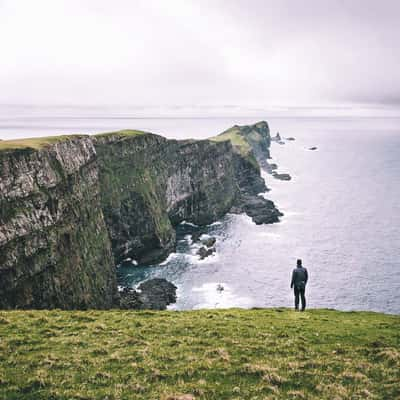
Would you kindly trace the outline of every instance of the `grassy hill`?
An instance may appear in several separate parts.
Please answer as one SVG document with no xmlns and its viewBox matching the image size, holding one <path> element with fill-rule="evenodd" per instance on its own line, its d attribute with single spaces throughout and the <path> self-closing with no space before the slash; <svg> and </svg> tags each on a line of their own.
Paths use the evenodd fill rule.
<svg viewBox="0 0 400 400">
<path fill-rule="evenodd" d="M 301 314 L 285 309 L 266 309 L 244 310 L 233 309 L 181 312 L 123 311 L 0 311 L 0 399 L 161 399 L 165 400 L 224 399 L 395 399 L 400 397 L 400 317 L 366 312 L 340 312 L 328 310 L 312 310 Z"/>
</svg>

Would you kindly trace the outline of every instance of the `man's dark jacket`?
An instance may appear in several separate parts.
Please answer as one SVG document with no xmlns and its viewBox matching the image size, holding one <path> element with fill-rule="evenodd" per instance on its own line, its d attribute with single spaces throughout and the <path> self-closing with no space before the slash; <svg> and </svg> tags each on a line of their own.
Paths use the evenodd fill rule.
<svg viewBox="0 0 400 400">
<path fill-rule="evenodd" d="M 298 267 L 293 270 L 291 284 L 291 288 L 293 288 L 293 286 L 298 289 L 304 289 L 306 284 L 308 280 L 308 273 L 306 268 L 302 267 Z"/>
</svg>

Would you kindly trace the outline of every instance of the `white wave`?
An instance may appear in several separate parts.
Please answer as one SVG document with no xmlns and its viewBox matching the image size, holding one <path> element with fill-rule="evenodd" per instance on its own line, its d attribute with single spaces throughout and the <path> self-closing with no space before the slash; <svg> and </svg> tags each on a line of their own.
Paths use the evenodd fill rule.
<svg viewBox="0 0 400 400">
<path fill-rule="evenodd" d="M 177 311 L 178 310 L 178 306 L 177 303 L 179 302 L 175 302 L 175 303 L 170 304 L 167 306 L 167 310 L 173 311 Z M 176 291 L 176 298 L 179 299 L 181 297 L 182 293 L 182 289 L 181 285 L 177 284 L 175 284 L 177 288 Z"/>
<path fill-rule="evenodd" d="M 168 255 L 167 259 L 157 265 L 161 265 L 160 266 L 168 264 L 169 262 L 179 257 L 180 254 L 179 254 L 175 252 Z"/>
<path fill-rule="evenodd" d="M 239 221 L 245 224 L 253 226 L 254 225 L 255 225 L 252 219 L 252 218 L 247 215 L 243 213 L 243 214 L 236 215 L 236 218 L 240 220 Z"/>
<path fill-rule="evenodd" d="M 193 252 L 190 254 L 185 254 L 185 256 L 191 264 L 198 264 L 200 265 L 217 263 L 219 259 L 219 255 L 215 252 L 211 255 L 201 260 L 199 256 L 195 253 L 197 252 Z"/>
<path fill-rule="evenodd" d="M 202 248 L 202 244 L 198 242 L 191 242 L 190 249 L 189 247 L 190 254 L 196 254 L 196 253 L 201 246 Z"/>
<path fill-rule="evenodd" d="M 192 239 L 192 235 L 188 234 L 186 235 L 185 235 L 183 240 L 181 241 L 186 241 L 190 244 L 194 243 L 193 242 Z"/>
<path fill-rule="evenodd" d="M 221 282 L 211 282 L 209 283 L 205 283 L 199 287 L 194 287 L 192 291 L 203 294 L 204 301 L 198 304 L 193 307 L 195 309 L 225 308 L 238 307 L 248 308 L 254 305 L 254 300 L 248 297 L 242 296 L 237 296 L 232 289 L 227 283 Z M 219 290 L 219 287 L 223 287 L 223 290 Z"/>
<path fill-rule="evenodd" d="M 139 263 L 135 260 L 129 257 L 125 259 L 122 262 L 122 263 L 118 265 L 117 264 L 117 268 L 118 268 L 123 264 L 131 263 L 133 266 L 137 266 L 138 264 Z"/>
<path fill-rule="evenodd" d="M 217 221 L 208 225 L 209 227 L 222 225 L 222 222 L 221 221 Z"/>
<path fill-rule="evenodd" d="M 198 227 L 198 225 L 192 223 L 184 220 L 184 221 L 181 222 L 180 225 L 186 225 L 194 227 Z"/>
</svg>

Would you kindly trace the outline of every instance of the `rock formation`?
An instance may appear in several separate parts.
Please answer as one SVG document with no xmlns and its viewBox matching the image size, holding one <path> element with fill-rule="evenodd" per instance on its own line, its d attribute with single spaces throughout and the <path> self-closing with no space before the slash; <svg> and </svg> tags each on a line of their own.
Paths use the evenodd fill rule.
<svg viewBox="0 0 400 400">
<path fill-rule="evenodd" d="M 110 242 L 101 206 L 97 161 L 93 140 L 88 137 L 74 137 L 39 149 L 27 148 L 0 151 L 0 308 L 65 308 L 110 307 L 113 303 L 116 292 L 116 279 Z"/>
<path fill-rule="evenodd" d="M 0 156 L 0 308 L 108 308 L 116 304 L 116 282 L 115 265 L 128 258 L 136 260 L 141 264 L 153 263 L 163 259 L 174 249 L 176 241 L 174 226 L 184 220 L 200 225 L 212 223 L 229 211 L 246 212 L 257 223 L 278 222 L 280 214 L 272 202 L 256 195 L 266 189 L 258 166 L 269 157 L 270 136 L 267 122 L 261 122 L 251 126 L 235 127 L 209 140 L 169 140 L 157 135 L 136 131 L 123 131 L 93 136 L 56 137 L 2 142 Z"/>
<path fill-rule="evenodd" d="M 272 175 L 275 179 L 286 181 L 287 181 L 291 180 L 291 176 L 289 174 L 285 173 L 277 173 L 275 170 L 274 172 L 273 170 Z"/>
<path fill-rule="evenodd" d="M 140 284 L 137 290 L 129 288 L 125 288 L 119 295 L 119 307 L 123 309 L 144 309 L 165 310 L 168 305 L 176 302 L 176 286 L 164 279 L 160 278 L 153 278 Z"/>
</svg>

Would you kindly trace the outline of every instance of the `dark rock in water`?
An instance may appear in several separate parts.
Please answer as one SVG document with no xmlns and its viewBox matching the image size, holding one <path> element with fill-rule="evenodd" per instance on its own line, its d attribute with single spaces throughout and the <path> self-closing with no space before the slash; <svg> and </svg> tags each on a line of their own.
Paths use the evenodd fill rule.
<svg viewBox="0 0 400 400">
<path fill-rule="evenodd" d="M 293 137 L 287 137 L 286 140 L 289 141 L 295 141 L 295 138 Z"/>
<path fill-rule="evenodd" d="M 262 167 L 266 170 L 267 173 L 272 174 L 278 167 L 279 166 L 275 163 L 271 163 L 266 162 L 262 163 Z"/>
<path fill-rule="evenodd" d="M 276 170 L 278 167 L 279 166 L 275 163 L 270 163 L 272 164 L 269 164 L 270 169 L 272 170 Z"/>
<path fill-rule="evenodd" d="M 208 248 L 210 248 L 214 246 L 216 242 L 216 238 L 215 237 L 212 237 L 202 240 L 202 243 Z"/>
<path fill-rule="evenodd" d="M 165 310 L 168 305 L 176 302 L 176 286 L 167 280 L 159 278 L 155 278 L 146 281 L 140 284 L 137 290 L 126 288 L 120 293 L 119 307 L 123 309 L 144 309 Z"/>
<path fill-rule="evenodd" d="M 192 242 L 195 243 L 199 241 L 200 240 L 200 236 L 204 233 L 201 231 L 197 231 L 192 233 L 191 238 Z"/>
<path fill-rule="evenodd" d="M 119 308 L 124 309 L 143 309 L 144 307 L 140 297 L 140 292 L 139 294 L 136 290 L 129 288 L 124 288 L 122 292 L 120 292 L 119 307 Z"/>
<path fill-rule="evenodd" d="M 287 181 L 291 180 L 291 176 L 290 175 L 286 173 L 282 173 L 272 172 L 272 176 L 276 179 L 280 180 Z"/>
<path fill-rule="evenodd" d="M 205 246 L 201 246 L 196 254 L 200 256 L 200 260 L 202 260 L 213 254 L 216 250 L 214 247 L 208 248 L 206 248 Z"/>
<path fill-rule="evenodd" d="M 317 150 L 317 147 L 315 146 L 311 147 L 308 149 L 311 150 L 314 151 L 312 150 Z"/>
<path fill-rule="evenodd" d="M 173 284 L 165 279 L 158 278 L 154 278 L 146 281 L 140 284 L 138 288 L 141 292 L 141 297 L 143 302 L 146 306 L 146 308 L 157 309 L 165 309 L 167 305 L 176 302 L 176 291 L 177 287 Z"/>
<path fill-rule="evenodd" d="M 274 137 L 271 137 L 271 141 L 280 142 L 282 139 L 279 132 L 278 131 Z"/>
<path fill-rule="evenodd" d="M 279 217 L 284 215 L 277 209 L 272 201 L 264 198 L 260 196 L 244 196 L 242 207 L 246 214 L 252 218 L 252 219 L 257 225 L 262 224 L 267 224 L 279 222 Z"/>
</svg>

